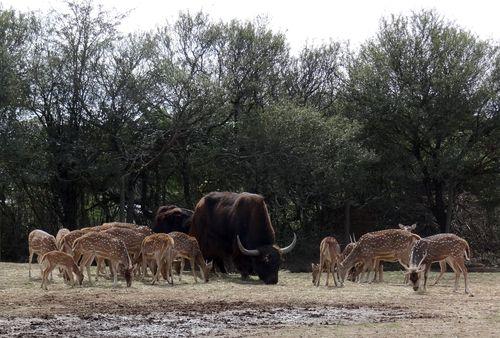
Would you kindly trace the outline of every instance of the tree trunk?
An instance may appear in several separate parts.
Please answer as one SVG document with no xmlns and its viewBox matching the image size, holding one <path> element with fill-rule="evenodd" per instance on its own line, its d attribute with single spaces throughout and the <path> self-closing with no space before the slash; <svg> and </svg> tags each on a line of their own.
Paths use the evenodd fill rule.
<svg viewBox="0 0 500 338">
<path fill-rule="evenodd" d="M 189 165 L 187 157 L 187 155 L 183 156 L 181 166 L 181 174 L 183 182 L 184 202 L 185 200 L 186 205 L 188 208 L 192 208 L 193 204 L 191 195 L 190 180 L 190 174 Z"/>
<path fill-rule="evenodd" d="M 451 227 L 451 223 L 453 219 L 453 210 L 455 202 L 455 189 L 454 187 L 451 183 L 450 186 L 448 194 L 448 202 L 446 216 L 446 221 L 445 232 L 449 234 Z"/>
<path fill-rule="evenodd" d="M 129 175 L 127 181 L 126 189 L 127 207 L 126 221 L 129 223 L 133 223 L 134 219 L 135 211 L 135 183 L 132 179 L 132 175 Z"/>
<path fill-rule="evenodd" d="M 434 206 L 432 210 L 437 222 L 441 233 L 445 233 L 447 228 L 447 215 L 446 208 L 447 210 L 446 204 L 444 198 L 444 183 L 441 181 L 434 180 L 434 184 L 435 195 Z"/>
<path fill-rule="evenodd" d="M 125 220 L 125 194 L 126 182 L 128 179 L 129 174 L 126 174 L 121 177 L 120 188 L 120 201 L 119 214 L 119 218 L 120 222 L 124 222 Z"/>
<path fill-rule="evenodd" d="M 346 243 L 350 243 L 351 220 L 351 206 L 352 202 L 348 199 L 345 203 L 344 208 L 344 217 L 345 215 L 344 222 L 344 227 L 345 237 Z"/>
<path fill-rule="evenodd" d="M 71 182 L 65 175 L 61 177 L 63 179 L 58 179 L 59 193 L 59 197 L 60 203 L 62 210 L 62 217 L 61 222 L 64 227 L 73 230 L 77 228 L 78 218 L 78 195 L 78 191 L 75 182 Z"/>
</svg>

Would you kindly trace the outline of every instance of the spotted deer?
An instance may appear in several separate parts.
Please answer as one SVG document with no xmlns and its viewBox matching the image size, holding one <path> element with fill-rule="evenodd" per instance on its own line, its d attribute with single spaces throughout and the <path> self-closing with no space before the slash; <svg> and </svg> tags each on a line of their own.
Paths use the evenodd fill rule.
<svg viewBox="0 0 500 338">
<path fill-rule="evenodd" d="M 143 241 L 145 237 L 152 234 L 150 228 L 143 226 L 132 228 L 119 226 L 124 224 L 127 225 L 130 223 L 108 223 L 114 225 L 118 224 L 118 227 L 113 226 L 101 231 L 108 233 L 122 240 L 125 244 L 127 248 L 129 254 L 133 262 L 139 255 L 141 251 L 141 246 Z M 104 264 L 102 259 L 98 259 L 97 262 L 98 268 L 96 277 L 97 279 L 101 271 L 101 267 L 105 265 Z"/>
<path fill-rule="evenodd" d="M 334 237 L 325 237 L 320 244 L 320 260 L 319 264 L 312 264 L 312 269 L 313 283 L 315 286 L 319 286 L 321 275 L 324 269 L 327 274 L 325 286 L 329 286 L 329 281 L 330 273 L 332 274 L 335 286 L 338 286 L 336 277 L 335 276 L 335 271 L 339 264 L 341 260 L 341 253 L 340 246 L 337 241 Z"/>
<path fill-rule="evenodd" d="M 47 290 L 48 276 L 54 268 L 58 267 L 64 270 L 73 287 L 75 283 L 73 274 L 77 275 L 77 280 L 80 286 L 81 285 L 84 277 L 82 273 L 77 266 L 74 261 L 72 256 L 66 253 L 57 250 L 45 253 L 41 258 L 40 262 L 42 267 L 42 281 L 41 288 Z"/>
<path fill-rule="evenodd" d="M 60 250 L 62 245 L 62 238 L 69 233 L 70 233 L 70 230 L 66 228 L 60 228 L 57 233 L 55 239 L 56 237 L 56 245 L 58 250 Z"/>
<path fill-rule="evenodd" d="M 94 232 L 96 231 L 91 228 L 81 228 L 83 229 L 74 230 L 69 232 L 69 233 L 62 237 L 61 242 L 60 251 L 73 255 L 73 252 L 72 248 L 75 240 L 80 237 L 90 232 Z M 76 259 L 79 257 L 75 257 L 75 262 L 78 264 L 79 259 Z"/>
<path fill-rule="evenodd" d="M 121 227 L 112 227 L 101 232 L 103 232 L 111 235 L 122 240 L 125 244 L 128 252 L 132 259 L 139 255 L 141 251 L 141 246 L 145 237 L 152 234 L 151 231 L 147 234 L 144 232 L 133 229 Z"/>
<path fill-rule="evenodd" d="M 174 241 L 172 237 L 167 234 L 162 233 L 154 234 L 145 237 L 142 243 L 140 254 L 140 259 L 142 263 L 142 269 L 144 272 L 149 260 L 155 263 L 156 271 L 151 284 L 155 284 L 159 279 L 161 269 L 164 265 L 164 275 L 168 283 L 173 284 L 172 269 L 172 264 L 174 257 Z M 142 280 L 146 274 L 142 273 Z"/>
<path fill-rule="evenodd" d="M 408 259 L 410 250 L 412 246 L 420 237 L 405 230 L 399 229 L 389 229 L 368 233 L 362 236 L 349 254 L 342 262 L 339 269 L 341 283 L 345 280 L 347 272 L 358 263 L 362 263 L 364 271 L 368 271 L 367 281 L 369 278 L 369 271 L 374 270 L 375 259 L 383 257 L 395 257 L 401 262 Z"/>
<path fill-rule="evenodd" d="M 29 257 L 29 278 L 31 278 L 31 266 L 33 257 L 36 253 L 37 257 L 37 261 L 40 262 L 41 256 L 50 251 L 57 250 L 56 240 L 54 236 L 42 230 L 37 229 L 30 232 L 28 237 Z"/>
<path fill-rule="evenodd" d="M 121 240 L 108 233 L 102 232 L 90 232 L 75 240 L 72 249 L 75 255 L 82 255 L 80 266 L 81 271 L 86 268 L 89 281 L 91 282 L 90 266 L 94 258 L 102 258 L 108 260 L 112 266 L 111 270 L 113 274 L 113 286 L 116 286 L 117 282 L 117 276 L 118 268 L 121 267 L 128 286 L 129 288 L 132 283 L 132 276 L 133 268 L 131 260 L 126 247 L 125 243 Z"/>
<path fill-rule="evenodd" d="M 179 276 L 179 281 L 181 281 L 181 277 L 184 267 L 184 259 L 188 259 L 190 262 L 193 275 L 196 284 L 197 282 L 197 278 L 195 268 L 196 265 L 198 265 L 200 269 L 203 278 L 205 282 L 209 282 L 209 272 L 212 267 L 212 262 L 207 265 L 205 261 L 199 247 L 198 242 L 195 238 L 184 233 L 180 232 L 170 232 L 169 235 L 173 238 L 174 242 L 174 258 L 181 258 L 181 266 Z M 162 269 L 164 270 L 163 275 L 165 278 L 166 274 L 165 268 L 163 265 Z"/>
<path fill-rule="evenodd" d="M 426 291 L 427 276 L 432 263 L 445 260 L 450 263 L 455 272 L 455 280 L 454 291 L 458 292 L 458 287 L 460 275 L 464 274 L 465 294 L 471 294 L 468 285 L 468 273 L 464 261 L 469 260 L 471 256 L 470 252 L 470 248 L 467 241 L 453 234 L 448 233 L 444 233 L 420 239 L 416 242 L 411 251 L 409 265 L 405 267 L 407 271 L 405 272 L 409 277 L 410 283 L 415 291 Z"/>
</svg>

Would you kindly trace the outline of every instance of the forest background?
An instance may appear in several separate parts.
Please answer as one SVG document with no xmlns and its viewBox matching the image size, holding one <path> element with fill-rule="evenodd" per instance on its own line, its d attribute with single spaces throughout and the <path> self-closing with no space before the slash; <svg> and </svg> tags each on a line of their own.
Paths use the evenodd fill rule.
<svg viewBox="0 0 500 338">
<path fill-rule="evenodd" d="M 421 236 L 454 231 L 469 240 L 476 261 L 496 265 L 500 254 L 500 216 L 499 166 L 500 54 L 498 41 L 483 40 L 432 10 L 382 17 L 378 31 L 358 48 L 334 41 L 318 45 L 305 45 L 299 52 L 292 53 L 285 34 L 271 30 L 268 20 L 260 18 L 250 21 L 215 21 L 203 13 L 180 13 L 176 21 L 156 29 L 125 34 L 116 29 L 126 15 L 107 11 L 93 1 L 68 1 L 66 9 L 43 14 L 0 8 L 0 260 L 23 261 L 27 256 L 27 234 L 36 227 L 54 233 L 61 227 L 73 229 L 115 220 L 151 225 L 158 206 L 172 203 L 192 210 L 203 195 L 213 190 L 260 193 L 265 197 L 279 243 L 288 243 L 294 231 L 299 236 L 297 247 L 287 260 L 288 266 L 303 270 L 317 254 L 320 238 L 332 234 L 344 245 L 353 233 L 358 237 L 366 232 L 415 223 Z"/>
</svg>

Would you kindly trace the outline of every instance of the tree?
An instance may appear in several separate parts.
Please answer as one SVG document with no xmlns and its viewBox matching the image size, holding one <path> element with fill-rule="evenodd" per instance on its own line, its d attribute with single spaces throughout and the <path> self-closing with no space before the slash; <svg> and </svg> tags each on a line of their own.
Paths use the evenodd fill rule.
<svg viewBox="0 0 500 338">
<path fill-rule="evenodd" d="M 493 102 L 498 95 L 498 87 L 495 83 L 493 62 L 498 55 L 497 48 L 441 18 L 434 11 L 421 11 L 408 17 L 396 16 L 383 20 L 377 36 L 364 45 L 350 67 L 350 85 L 347 92 L 351 113 L 364 124 L 366 143 L 384 157 L 381 160 L 393 167 L 399 167 L 411 180 L 404 187 L 413 191 L 416 196 L 422 196 L 422 200 L 432 213 L 442 232 L 448 231 L 456 195 L 473 181 L 490 180 L 493 175 L 497 175 L 498 151 L 496 144 L 498 140 L 498 110 Z"/>
<path fill-rule="evenodd" d="M 50 188 L 54 193 L 54 199 L 51 204 L 57 212 L 58 218 L 63 225 L 71 229 L 75 228 L 84 213 L 85 197 L 85 182 L 91 178 L 88 174 L 88 169 L 98 154 L 92 147 L 87 147 L 87 139 L 91 134 L 89 128 L 98 112 L 95 99 L 100 95 L 100 87 L 96 85 L 96 80 L 100 74 L 104 56 L 117 38 L 116 27 L 121 16 L 114 16 L 93 5 L 92 0 L 82 2 L 68 2 L 68 11 L 56 14 L 44 21 L 35 45 L 30 54 L 29 84 L 30 90 L 26 109 L 27 117 L 35 117 L 42 128 L 42 135 L 45 139 L 44 149 L 47 155 L 47 170 L 49 174 Z"/>
</svg>

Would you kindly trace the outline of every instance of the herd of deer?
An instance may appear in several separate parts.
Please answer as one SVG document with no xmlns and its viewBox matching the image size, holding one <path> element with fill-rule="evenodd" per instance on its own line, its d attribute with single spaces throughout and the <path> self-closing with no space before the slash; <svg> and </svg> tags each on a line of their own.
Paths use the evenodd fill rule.
<svg viewBox="0 0 500 338">
<path fill-rule="evenodd" d="M 334 237 L 325 237 L 320 244 L 320 264 L 312 264 L 313 285 L 319 286 L 322 271 L 327 273 L 326 285 L 329 285 L 329 277 L 331 273 L 337 287 L 337 278 L 342 285 L 346 277 L 353 281 L 363 281 L 363 275 L 365 282 L 375 282 L 378 274 L 379 281 L 383 281 L 383 261 L 398 262 L 405 268 L 405 284 L 410 284 L 415 291 L 426 291 L 427 277 L 432 263 L 439 262 L 441 271 L 433 285 L 437 284 L 446 270 L 447 262 L 455 273 L 455 283 L 454 290 L 458 291 L 459 276 L 463 273 L 465 284 L 465 293 L 470 294 L 468 283 L 468 273 L 464 261 L 470 259 L 470 248 L 467 241 L 453 234 L 447 233 L 422 238 L 412 232 L 417 225 L 407 226 L 399 224 L 400 229 L 391 229 L 367 233 L 356 242 L 354 236 L 342 253 L 338 243 Z M 369 279 L 370 271 L 374 271 L 373 280 Z"/>
<path fill-rule="evenodd" d="M 142 279 L 146 276 L 148 267 L 153 272 L 152 284 L 158 283 L 160 272 L 168 283 L 173 284 L 172 266 L 175 260 L 180 263 L 179 280 L 184 266 L 184 259 L 190 260 L 195 283 L 197 281 L 195 265 L 199 266 L 203 279 L 208 282 L 208 271 L 212 265 L 205 263 L 196 239 L 184 233 L 178 232 L 153 234 L 149 227 L 126 223 L 115 222 L 71 231 L 62 228 L 55 237 L 42 230 L 33 230 L 29 235 L 29 275 L 31 279 L 31 265 L 33 257 L 36 253 L 41 268 L 42 288 L 46 289 L 49 278 L 55 268 L 59 268 L 65 279 L 75 285 L 73 273 L 81 286 L 84 278 L 83 272 L 86 270 L 89 282 L 92 283 L 90 267 L 95 259 L 97 264 L 96 282 L 104 269 L 107 261 L 114 280 L 113 285 L 116 286 L 118 271 L 122 274 L 127 282 L 127 286 L 131 286 L 134 273 L 140 274 Z"/>
<path fill-rule="evenodd" d="M 174 262 L 180 263 L 179 280 L 181 279 L 185 259 L 189 259 L 195 283 L 197 282 L 196 265 L 200 268 L 201 276 L 207 283 L 212 265 L 206 263 L 195 238 L 181 232 L 161 233 L 153 234 L 149 227 L 126 223 L 115 222 L 71 231 L 62 228 L 55 237 L 41 230 L 34 230 L 29 235 L 29 275 L 31 279 L 31 263 L 35 253 L 41 268 L 42 288 L 46 289 L 49 278 L 55 268 L 59 268 L 65 279 L 75 285 L 74 274 L 80 286 L 84 278 L 83 272 L 86 270 L 89 282 L 92 283 L 90 267 L 95 259 L 97 266 L 95 280 L 103 273 L 107 274 L 105 263 L 107 261 L 116 287 L 118 271 L 124 276 L 128 287 L 132 284 L 133 274 L 139 274 L 143 281 L 149 267 L 153 275 L 151 283 L 159 282 L 160 273 L 168 283 L 173 284 L 172 266 Z M 455 291 L 458 290 L 459 277 L 463 273 L 465 282 L 465 293 L 470 293 L 468 286 L 468 274 L 463 260 L 470 260 L 470 248 L 465 240 L 453 234 L 440 234 L 424 238 L 412 233 L 416 225 L 404 226 L 400 224 L 400 228 L 367 233 L 357 240 L 353 237 L 342 253 L 339 244 L 334 237 L 327 237 L 322 240 L 320 246 L 320 263 L 312 265 L 313 284 L 319 286 L 322 271 L 327 273 L 326 285 L 329 285 L 330 273 L 336 286 L 343 285 L 345 279 L 368 282 L 383 281 L 383 269 L 382 262 L 399 262 L 405 269 L 405 283 L 410 283 L 415 291 L 425 291 L 428 273 L 433 262 L 439 262 L 442 271 L 434 283 L 437 284 L 446 270 L 448 263 L 455 273 Z M 370 281 L 371 270 L 375 274 Z"/>
</svg>

